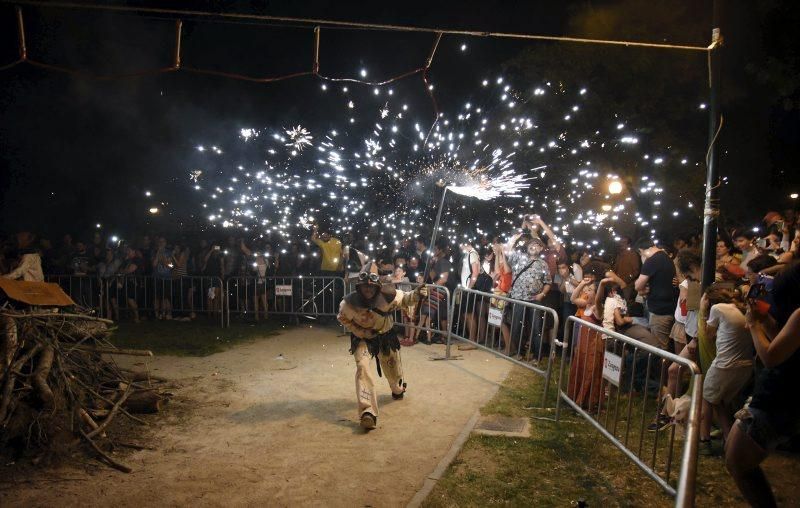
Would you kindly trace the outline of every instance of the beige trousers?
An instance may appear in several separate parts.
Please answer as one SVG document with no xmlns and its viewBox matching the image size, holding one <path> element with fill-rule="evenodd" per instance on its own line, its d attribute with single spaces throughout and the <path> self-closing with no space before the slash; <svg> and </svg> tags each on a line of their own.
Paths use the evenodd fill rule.
<svg viewBox="0 0 800 508">
<path fill-rule="evenodd" d="M 356 372 L 355 381 L 358 404 L 359 417 L 367 411 L 377 417 L 378 413 L 377 395 L 375 388 L 375 379 L 373 371 L 370 367 L 370 354 L 365 340 L 360 340 L 353 354 L 356 364 Z M 393 394 L 400 394 L 404 390 L 402 386 L 403 380 L 402 366 L 400 360 L 399 351 L 392 351 L 387 355 L 381 352 L 376 360 L 380 362 L 382 374 L 388 382 Z"/>
</svg>

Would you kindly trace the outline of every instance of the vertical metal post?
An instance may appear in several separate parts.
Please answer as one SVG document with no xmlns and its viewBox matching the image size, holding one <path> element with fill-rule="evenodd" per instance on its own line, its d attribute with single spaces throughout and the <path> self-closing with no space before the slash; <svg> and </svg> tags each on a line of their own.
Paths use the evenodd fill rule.
<svg viewBox="0 0 800 508">
<path fill-rule="evenodd" d="M 27 58 L 27 50 L 24 23 L 21 7 L 17 6 L 16 9 L 17 20 L 18 30 L 18 47 L 19 59 L 24 62 Z"/>
<path fill-rule="evenodd" d="M 181 50 L 182 28 L 182 20 L 178 19 L 180 20 L 176 20 L 175 27 L 176 27 L 175 40 L 174 54 L 173 61 L 173 69 L 176 70 L 180 69 L 181 65 Z"/>
<path fill-rule="evenodd" d="M 312 67 L 312 75 L 318 75 L 320 66 L 319 59 L 320 37 L 320 27 L 316 26 L 314 29 L 314 51 Z"/>
<path fill-rule="evenodd" d="M 435 244 L 439 226 L 445 202 L 446 193 L 449 187 L 445 186 L 443 192 L 442 198 L 435 222 L 431 239 L 431 243 L 429 244 L 428 249 L 430 254 L 426 258 L 425 269 L 423 273 L 423 281 L 427 278 L 429 271 L 429 264 Z"/>
<path fill-rule="evenodd" d="M 716 246 L 718 230 L 719 198 L 719 175 L 718 166 L 719 144 L 719 133 L 721 125 L 721 118 L 719 105 L 721 80 L 721 49 L 723 40 L 720 25 L 721 0 L 713 0 L 713 16 L 712 39 L 708 54 L 709 90 L 709 148 L 706 156 L 707 176 L 705 191 L 703 238 L 703 255 L 702 278 L 701 283 L 703 290 L 715 281 Z"/>
</svg>

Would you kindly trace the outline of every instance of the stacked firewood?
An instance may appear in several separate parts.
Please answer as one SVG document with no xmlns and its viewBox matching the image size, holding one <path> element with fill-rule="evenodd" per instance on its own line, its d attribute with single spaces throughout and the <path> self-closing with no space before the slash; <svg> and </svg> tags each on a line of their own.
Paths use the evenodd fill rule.
<svg viewBox="0 0 800 508">
<path fill-rule="evenodd" d="M 0 451 L 37 456 L 58 450 L 81 448 L 119 471 L 130 472 L 130 468 L 112 457 L 111 450 L 120 447 L 145 448 L 113 438 L 113 424 L 121 418 L 146 426 L 148 422 L 135 414 L 158 412 L 169 394 L 163 392 L 164 380 L 144 373 L 121 369 L 113 360 L 113 354 L 153 356 L 149 351 L 117 349 L 108 340 L 113 322 L 86 314 L 12 309 L 0 309 Z"/>
</svg>

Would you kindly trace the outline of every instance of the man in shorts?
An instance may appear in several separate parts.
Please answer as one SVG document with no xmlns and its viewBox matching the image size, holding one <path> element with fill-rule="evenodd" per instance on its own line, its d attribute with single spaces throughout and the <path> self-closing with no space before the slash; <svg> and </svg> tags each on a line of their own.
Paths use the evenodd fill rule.
<svg viewBox="0 0 800 508">
<path fill-rule="evenodd" d="M 638 241 L 636 245 L 643 262 L 640 274 L 634 283 L 636 291 L 641 295 L 645 295 L 651 333 L 658 339 L 661 349 L 669 350 L 670 336 L 674 319 L 674 311 L 678 296 L 678 289 L 672 284 L 676 274 L 675 265 L 664 250 L 660 249 L 651 238 L 643 238 Z"/>
</svg>

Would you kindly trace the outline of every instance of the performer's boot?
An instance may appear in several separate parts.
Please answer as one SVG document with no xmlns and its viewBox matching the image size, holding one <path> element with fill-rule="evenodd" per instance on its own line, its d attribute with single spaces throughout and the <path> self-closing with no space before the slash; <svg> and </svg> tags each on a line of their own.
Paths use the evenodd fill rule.
<svg viewBox="0 0 800 508">
<path fill-rule="evenodd" d="M 401 381 L 401 386 L 403 391 L 399 393 L 396 393 L 392 392 L 392 398 L 395 400 L 401 400 L 404 398 L 404 394 L 407 388 L 407 383 Z"/>
<path fill-rule="evenodd" d="M 369 412 L 366 412 L 361 415 L 360 426 L 366 430 L 371 430 L 376 428 L 377 418 Z"/>
<path fill-rule="evenodd" d="M 407 385 L 403 379 L 402 364 L 399 351 L 392 350 L 388 355 L 381 352 L 378 356 L 378 361 L 380 361 L 381 368 L 383 375 L 387 380 L 392 391 L 392 397 L 396 400 L 402 399 L 406 390 Z"/>
<path fill-rule="evenodd" d="M 353 354 L 356 364 L 355 386 L 358 405 L 358 413 L 361 420 L 361 425 L 365 428 L 374 428 L 374 421 L 378 414 L 377 398 L 374 385 L 374 376 L 370 368 L 370 360 L 371 356 L 369 352 L 365 341 L 361 340 L 356 347 Z M 372 427 L 366 427 L 364 424 L 364 416 L 367 414 L 372 417 L 373 423 Z"/>
</svg>

